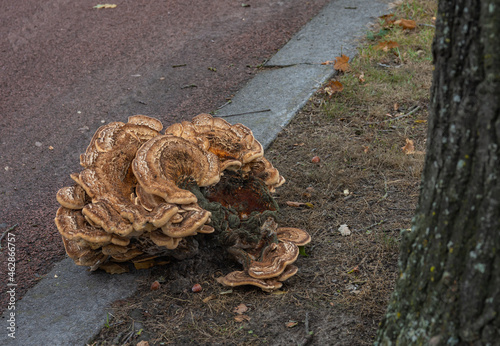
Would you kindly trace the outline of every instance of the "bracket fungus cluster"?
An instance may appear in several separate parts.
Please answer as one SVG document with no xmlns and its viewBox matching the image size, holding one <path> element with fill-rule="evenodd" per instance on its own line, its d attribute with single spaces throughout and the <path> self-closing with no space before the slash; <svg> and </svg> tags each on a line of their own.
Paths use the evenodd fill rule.
<svg viewBox="0 0 500 346">
<path fill-rule="evenodd" d="M 141 115 L 129 117 L 128 122 L 113 122 L 98 128 L 85 152 L 80 156 L 81 172 L 70 174 L 75 185 L 61 188 L 56 195 L 60 206 L 54 219 L 67 253 L 78 265 L 87 266 L 92 270 L 102 269 L 113 274 L 128 271 L 127 262 L 135 263 L 163 256 L 184 259 L 196 255 L 199 247 L 199 234 L 204 234 L 217 246 L 226 249 L 228 254 L 242 264 L 244 270 L 232 272 L 217 280 L 226 286 L 254 285 L 268 291 L 280 288 L 285 280 L 294 275 L 298 269 L 293 265 L 299 254 L 299 247 L 310 242 L 310 236 L 304 230 L 288 227 L 277 227 L 276 218 L 278 207 L 271 194 L 286 181 L 265 157 L 263 147 L 254 137 L 250 129 L 240 124 L 232 125 L 223 119 L 201 113 L 191 121 L 174 124 L 162 132 L 163 126 L 159 120 Z"/>
</svg>

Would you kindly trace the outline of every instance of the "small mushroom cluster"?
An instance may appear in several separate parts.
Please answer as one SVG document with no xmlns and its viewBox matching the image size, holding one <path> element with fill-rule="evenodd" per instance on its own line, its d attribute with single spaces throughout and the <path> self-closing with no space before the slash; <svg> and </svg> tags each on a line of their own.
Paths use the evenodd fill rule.
<svg viewBox="0 0 500 346">
<path fill-rule="evenodd" d="M 309 235 L 303 230 L 292 228 L 278 228 L 273 217 L 262 218 L 263 212 L 276 209 L 263 202 L 256 208 L 255 193 L 242 202 L 246 191 L 240 186 L 227 190 L 233 180 L 243 181 L 248 185 L 271 193 L 286 181 L 265 157 L 262 146 L 254 137 L 250 129 L 240 124 L 232 125 L 223 119 L 201 113 L 191 121 L 174 124 L 161 133 L 163 126 L 159 120 L 141 115 L 129 117 L 128 123 L 114 122 L 98 128 L 85 152 L 80 156 L 81 172 L 70 174 L 75 185 L 61 188 L 57 193 L 57 199 L 61 206 L 57 211 L 55 222 L 60 233 L 67 253 L 78 265 L 89 266 L 91 271 L 100 268 L 112 273 L 128 271 L 123 262 L 138 262 L 161 256 L 170 256 L 180 259 L 195 255 L 198 249 L 197 234 L 212 234 L 244 267 L 244 271 L 236 271 L 218 280 L 227 286 L 256 285 L 265 290 L 273 290 L 281 287 L 281 283 L 298 271 L 292 264 L 298 256 L 298 247 L 310 241 Z M 231 229 L 251 219 L 258 220 L 250 233 Z"/>
</svg>

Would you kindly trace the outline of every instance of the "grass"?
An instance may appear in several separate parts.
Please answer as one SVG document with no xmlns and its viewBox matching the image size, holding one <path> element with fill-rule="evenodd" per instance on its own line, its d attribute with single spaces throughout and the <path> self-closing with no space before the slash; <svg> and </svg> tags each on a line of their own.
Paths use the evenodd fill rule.
<svg viewBox="0 0 500 346">
<path fill-rule="evenodd" d="M 288 281 L 280 291 L 270 294 L 251 288 L 228 289 L 219 285 L 214 279 L 224 273 L 219 264 L 199 260 L 172 262 L 169 266 L 153 268 L 150 278 L 141 283 L 137 294 L 128 300 L 114 303 L 114 319 L 123 323 L 107 325 L 95 340 L 94 345 L 109 345 L 127 340 L 132 344 L 149 339 L 150 345 L 218 344 L 258 345 L 273 344 L 319 344 L 370 345 L 373 340 L 398 274 L 397 261 L 401 230 L 409 228 L 417 201 L 424 156 L 432 66 L 431 44 L 433 35 L 432 19 L 435 15 L 436 1 L 414 1 L 401 2 L 395 11 L 395 18 L 415 19 L 419 25 L 413 30 L 403 30 L 397 26 L 382 28 L 383 22 L 376 23 L 360 48 L 357 56 L 350 61 L 351 72 L 337 75 L 335 79 L 344 85 L 343 91 L 330 96 L 321 88 L 266 152 L 266 156 L 288 181 L 276 192 L 276 199 L 280 206 L 280 224 L 306 229 L 314 240 L 303 249 L 307 255 L 298 258 L 299 273 Z M 241 323 L 235 322 L 233 309 L 241 303 L 247 304 L 249 321 Z M 396 41 L 400 46 L 386 51 L 376 48 L 380 41 Z M 287 206 L 286 201 L 310 202 L 313 208 L 295 208 Z M 166 278 L 159 291 L 150 291 L 151 282 L 162 276 Z M 402 150 L 408 138 L 414 142 L 416 152 L 410 155 Z M 350 236 L 341 236 L 337 228 L 346 223 L 352 232 Z M 135 322 L 141 322 L 142 333 L 129 337 Z M 204 290 L 197 294 L 191 293 L 190 286 L 199 282 Z M 310 162 L 313 156 L 320 156 L 320 163 Z M 291 321 L 299 322 L 291 327 L 286 326 Z"/>
</svg>

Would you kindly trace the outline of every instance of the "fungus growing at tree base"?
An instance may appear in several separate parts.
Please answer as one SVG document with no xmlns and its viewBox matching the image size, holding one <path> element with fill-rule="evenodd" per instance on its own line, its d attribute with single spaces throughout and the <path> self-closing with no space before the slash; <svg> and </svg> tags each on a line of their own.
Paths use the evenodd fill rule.
<svg viewBox="0 0 500 346">
<path fill-rule="evenodd" d="M 228 259 L 234 259 L 243 266 L 243 270 L 232 272 L 217 280 L 226 286 L 254 285 L 266 291 L 278 290 L 284 282 L 299 270 L 294 264 L 299 254 L 298 247 L 309 243 L 310 237 L 304 230 L 290 227 L 279 227 L 276 221 L 278 206 L 271 194 L 286 181 L 265 157 L 262 145 L 254 138 L 251 130 L 240 124 L 232 125 L 223 119 L 201 113 L 190 122 L 186 121 L 171 126 L 161 133 L 163 126 L 159 120 L 141 115 L 131 116 L 127 123 L 115 122 L 102 126 L 97 130 L 84 154 L 80 155 L 81 172 L 71 174 L 74 185 L 61 188 L 57 194 L 57 200 L 61 205 L 55 217 L 55 223 L 61 235 L 67 253 L 77 265 L 88 266 L 91 271 L 101 269 L 111 273 L 122 273 L 128 270 L 127 263 L 135 263 L 137 268 L 142 267 L 141 263 L 159 257 L 168 256 L 180 260 L 196 256 L 202 244 L 211 243 L 211 247 L 225 249 Z"/>
</svg>

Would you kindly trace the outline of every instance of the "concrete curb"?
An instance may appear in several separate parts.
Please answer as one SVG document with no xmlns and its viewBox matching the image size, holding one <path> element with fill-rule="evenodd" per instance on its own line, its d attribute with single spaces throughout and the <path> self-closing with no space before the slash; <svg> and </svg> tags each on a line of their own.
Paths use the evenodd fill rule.
<svg viewBox="0 0 500 346">
<path fill-rule="evenodd" d="M 367 30 L 366 25 L 387 11 L 386 2 L 358 0 L 334 0 L 328 5 L 268 62 L 267 66 L 272 68 L 260 73 L 238 92 L 231 103 L 217 112 L 217 116 L 226 117 L 230 123 L 241 123 L 251 128 L 256 138 L 267 148 L 311 96 L 334 72 L 332 66 L 321 65 L 321 62 L 334 59 L 342 53 L 352 57 L 356 49 L 356 37 L 362 36 Z M 56 265 L 52 271 L 24 296 L 22 300 L 16 302 L 15 321 L 17 328 L 14 338 L 9 337 L 9 331 L 3 328 L 0 337 L 0 345 L 84 345 L 98 334 L 104 325 L 110 304 L 115 300 L 128 298 L 135 292 L 138 280 L 147 275 L 148 271 L 113 276 L 102 273 L 88 273 L 85 268 L 75 266 L 72 260 L 66 259 Z M 9 327 L 8 320 L 12 311 L 6 310 L 2 317 L 5 326 Z"/>
</svg>

